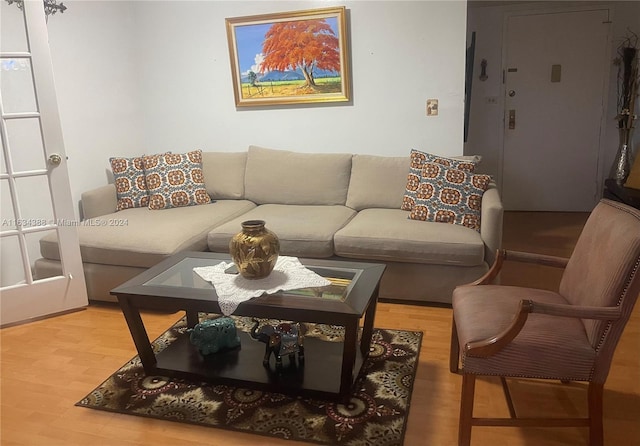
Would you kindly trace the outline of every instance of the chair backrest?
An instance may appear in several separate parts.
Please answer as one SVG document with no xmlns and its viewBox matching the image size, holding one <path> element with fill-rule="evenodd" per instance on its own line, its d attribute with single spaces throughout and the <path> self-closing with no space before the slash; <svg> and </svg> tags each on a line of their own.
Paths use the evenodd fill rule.
<svg viewBox="0 0 640 446">
<path fill-rule="evenodd" d="M 593 380 L 604 383 L 615 348 L 640 292 L 640 211 L 624 204 L 608 200 L 601 200 L 588 218 L 563 275 L 558 291 L 573 305 L 588 306 L 621 306 L 622 317 L 616 321 L 582 320 L 591 344 L 598 353 Z"/>
</svg>

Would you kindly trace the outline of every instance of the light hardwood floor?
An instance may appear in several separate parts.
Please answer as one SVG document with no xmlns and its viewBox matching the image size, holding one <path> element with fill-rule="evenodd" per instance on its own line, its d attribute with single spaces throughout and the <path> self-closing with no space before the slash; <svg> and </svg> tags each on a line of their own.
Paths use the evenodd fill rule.
<svg viewBox="0 0 640 446">
<path fill-rule="evenodd" d="M 88 310 L 1 330 L 1 397 L 0 442 L 1 446 L 108 445 L 293 445 L 297 443 L 210 428 L 154 420 L 76 407 L 73 405 L 136 353 L 123 318 L 116 306 L 90 306 Z M 451 309 L 443 308 L 381 303 L 378 307 L 375 326 L 424 331 L 424 337 L 412 399 L 405 442 L 406 446 L 446 446 L 456 444 L 461 377 L 448 372 Z M 605 389 L 604 402 L 606 445 L 640 445 L 640 306 L 637 306 L 618 347 Z M 506 213 L 505 219 L 504 244 L 506 248 L 569 256 L 585 218 L 583 214 Z M 585 415 L 584 384 L 570 384 L 512 381 L 512 392 L 517 410 L 524 416 L 556 414 Z M 586 430 L 578 428 L 529 429 L 485 427 L 475 427 L 472 436 L 472 445 L 551 446 L 587 444 Z M 476 416 L 509 416 L 498 381 L 483 378 L 477 383 Z M 548 267 L 508 265 L 503 276 L 505 282 L 520 285 L 540 284 L 546 288 L 554 288 L 560 275 Z M 151 337 L 159 335 L 182 315 L 146 313 L 144 319 Z"/>
</svg>

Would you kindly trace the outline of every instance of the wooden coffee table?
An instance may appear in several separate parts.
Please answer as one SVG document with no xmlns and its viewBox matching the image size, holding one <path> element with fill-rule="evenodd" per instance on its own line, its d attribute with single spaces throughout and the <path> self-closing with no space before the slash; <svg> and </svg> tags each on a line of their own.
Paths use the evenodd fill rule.
<svg viewBox="0 0 640 446">
<path fill-rule="evenodd" d="M 223 261 L 231 262 L 229 255 L 209 252 L 183 252 L 172 256 L 111 291 L 118 299 L 146 374 L 178 377 L 313 397 L 341 399 L 347 398 L 369 352 L 380 280 L 386 266 L 380 264 L 312 259 L 299 259 L 305 266 L 324 277 L 344 279 L 347 284 L 337 294 L 334 287 L 325 293 L 306 293 L 299 290 L 260 296 L 240 304 L 232 315 L 344 326 L 344 342 L 330 342 L 314 337 L 305 337 L 305 360 L 302 366 L 288 365 L 288 358 L 284 358 L 284 368 L 280 371 L 262 366 L 265 345 L 251 338 L 248 333 L 238 330 L 241 340 L 240 348 L 203 357 L 190 342 L 187 334 L 182 334 L 164 350 L 155 355 L 140 314 L 141 309 L 168 311 L 186 311 L 187 327 L 194 327 L 199 321 L 199 313 L 221 313 L 214 287 L 192 271 L 194 267 L 211 266 Z"/>
</svg>

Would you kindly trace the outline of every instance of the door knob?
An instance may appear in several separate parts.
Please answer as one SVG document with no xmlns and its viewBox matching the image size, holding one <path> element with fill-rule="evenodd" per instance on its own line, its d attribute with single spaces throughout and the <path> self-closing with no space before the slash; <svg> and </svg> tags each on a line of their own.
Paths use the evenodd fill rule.
<svg viewBox="0 0 640 446">
<path fill-rule="evenodd" d="M 508 94 L 510 97 L 514 97 L 516 94 L 515 90 L 509 90 Z"/>
<path fill-rule="evenodd" d="M 48 160 L 50 165 L 56 166 L 60 164 L 62 160 L 61 156 L 58 154 L 54 153 L 49 156 Z"/>
</svg>

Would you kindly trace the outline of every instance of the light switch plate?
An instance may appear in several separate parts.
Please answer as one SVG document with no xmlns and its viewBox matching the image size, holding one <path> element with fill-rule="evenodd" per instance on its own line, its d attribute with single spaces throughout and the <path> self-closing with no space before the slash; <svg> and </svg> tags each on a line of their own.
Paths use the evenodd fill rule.
<svg viewBox="0 0 640 446">
<path fill-rule="evenodd" d="M 438 114 L 438 99 L 428 99 L 426 105 L 426 112 L 427 116 L 437 116 Z"/>
</svg>

